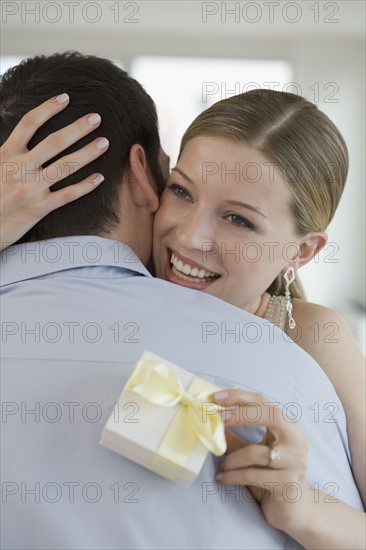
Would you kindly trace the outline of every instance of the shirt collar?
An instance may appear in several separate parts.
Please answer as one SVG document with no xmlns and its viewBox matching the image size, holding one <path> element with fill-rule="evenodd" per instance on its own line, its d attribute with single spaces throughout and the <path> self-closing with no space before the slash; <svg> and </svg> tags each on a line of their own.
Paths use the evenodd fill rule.
<svg viewBox="0 0 366 550">
<path fill-rule="evenodd" d="M 123 271 L 128 270 L 151 278 L 151 275 L 134 252 L 130 245 L 109 239 L 95 236 L 73 236 L 13 245 L 6 249 L 0 254 L 1 274 L 1 286 L 33 278 L 56 273 L 61 271 L 83 267 L 100 266 L 112 266 Z"/>
</svg>

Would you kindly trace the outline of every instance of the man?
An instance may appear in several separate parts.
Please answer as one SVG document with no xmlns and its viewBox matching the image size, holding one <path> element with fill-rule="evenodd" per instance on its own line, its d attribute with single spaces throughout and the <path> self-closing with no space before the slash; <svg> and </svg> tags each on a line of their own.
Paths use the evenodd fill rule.
<svg viewBox="0 0 366 550">
<path fill-rule="evenodd" d="M 340 402 L 330 385 L 324 393 L 324 375 L 312 359 L 260 319 L 205 294 L 154 279 L 146 268 L 150 260 L 153 217 L 164 182 L 155 106 L 139 84 L 108 61 L 72 53 L 28 60 L 2 80 L 2 143 L 31 108 L 34 113 L 23 120 L 24 137 L 17 129 L 2 151 L 5 174 L 17 174 L 18 183 L 29 177 L 41 181 L 45 190 L 52 180 L 65 192 L 70 184 L 101 172 L 106 179 L 95 191 L 49 214 L 12 247 L 2 253 L 2 389 L 3 399 L 2 448 L 2 545 L 7 548 L 114 548 L 278 548 L 299 547 L 287 534 L 270 526 L 246 487 L 220 485 L 214 480 L 220 463 L 210 454 L 196 482 L 187 490 L 98 445 L 101 432 L 135 364 L 145 348 L 223 387 L 240 386 L 266 394 L 271 403 L 296 406 L 310 444 L 312 460 L 309 469 L 309 482 L 321 489 L 337 475 L 336 464 L 328 461 L 325 468 L 316 459 L 317 450 L 322 449 L 322 437 L 334 438 L 338 461 L 343 464 L 349 459 L 335 430 L 345 434 L 344 416 L 338 425 L 312 428 L 313 403 Z M 336 497 L 356 501 L 351 474 L 347 475 Z M 51 96 L 60 98 L 35 110 L 36 106 Z M 247 439 L 258 440 L 258 431 L 249 429 Z M 61 102 L 65 91 L 71 99 L 67 109 Z M 128 422 L 132 411 L 126 410 L 119 421 Z M 17 139 L 23 139 L 23 145 L 14 153 Z M 269 483 L 272 479 L 269 461 L 266 465 Z M 82 169 L 68 176 L 77 166 Z"/>
</svg>

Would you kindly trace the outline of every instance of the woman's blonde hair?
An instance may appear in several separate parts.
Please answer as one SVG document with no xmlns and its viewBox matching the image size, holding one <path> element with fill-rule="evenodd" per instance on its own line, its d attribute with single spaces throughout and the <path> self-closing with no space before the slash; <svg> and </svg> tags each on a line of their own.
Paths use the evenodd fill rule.
<svg viewBox="0 0 366 550">
<path fill-rule="evenodd" d="M 182 139 L 180 153 L 189 140 L 202 135 L 221 137 L 244 143 L 260 152 L 280 170 L 292 196 L 292 210 L 299 236 L 310 232 L 324 232 L 333 217 L 343 192 L 348 170 L 348 151 L 342 135 L 328 117 L 313 104 L 302 97 L 290 93 L 261 89 L 257 89 L 218 102 L 200 114 L 187 129 Z M 267 290 L 272 294 L 284 294 L 284 281 L 280 273 Z M 305 295 L 298 279 L 290 287 L 291 296 L 304 299 Z"/>
</svg>

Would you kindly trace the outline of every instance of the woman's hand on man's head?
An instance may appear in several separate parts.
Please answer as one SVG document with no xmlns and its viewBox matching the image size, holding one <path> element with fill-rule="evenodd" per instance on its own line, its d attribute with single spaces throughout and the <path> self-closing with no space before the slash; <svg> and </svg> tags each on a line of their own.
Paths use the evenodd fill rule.
<svg viewBox="0 0 366 550">
<path fill-rule="evenodd" d="M 50 135 L 31 150 L 27 147 L 35 132 L 49 119 L 67 107 L 70 97 L 66 94 L 62 94 L 45 102 L 25 115 L 20 121 L 0 149 L 0 169 L 1 173 L 0 202 L 1 223 L 0 228 L 1 239 L 0 251 L 17 241 L 33 226 L 50 212 L 81 197 L 96 188 L 104 179 L 102 174 L 96 173 L 77 183 L 51 193 L 50 187 L 102 155 L 109 147 L 108 141 L 104 138 L 99 137 L 77 151 L 59 159 L 45 168 L 42 166 L 98 127 L 101 121 L 100 116 L 96 113 L 85 115 L 68 126 Z"/>
</svg>

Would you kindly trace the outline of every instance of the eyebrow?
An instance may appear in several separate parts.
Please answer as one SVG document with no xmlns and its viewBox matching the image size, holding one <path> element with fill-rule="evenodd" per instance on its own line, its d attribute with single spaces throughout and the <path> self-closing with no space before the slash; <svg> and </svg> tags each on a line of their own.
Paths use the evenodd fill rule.
<svg viewBox="0 0 366 550">
<path fill-rule="evenodd" d="M 242 207 L 248 209 L 257 213 L 266 219 L 268 219 L 267 216 L 255 207 L 249 204 L 240 202 L 241 201 L 227 201 L 230 205 Z M 171 172 L 175 171 L 179 173 L 184 179 L 194 186 L 195 186 L 195 184 L 193 180 L 179 168 L 178 167 L 174 167 Z"/>
<path fill-rule="evenodd" d="M 178 167 L 174 167 L 173 169 L 172 167 L 172 172 L 175 171 L 179 173 L 184 179 L 190 183 L 190 184 L 195 185 L 192 179 L 180 169 Z"/>
<path fill-rule="evenodd" d="M 253 211 L 257 213 L 263 217 L 267 219 L 268 219 L 267 216 L 255 207 L 249 204 L 240 202 L 238 201 L 228 201 L 228 204 L 245 208 Z"/>
</svg>

